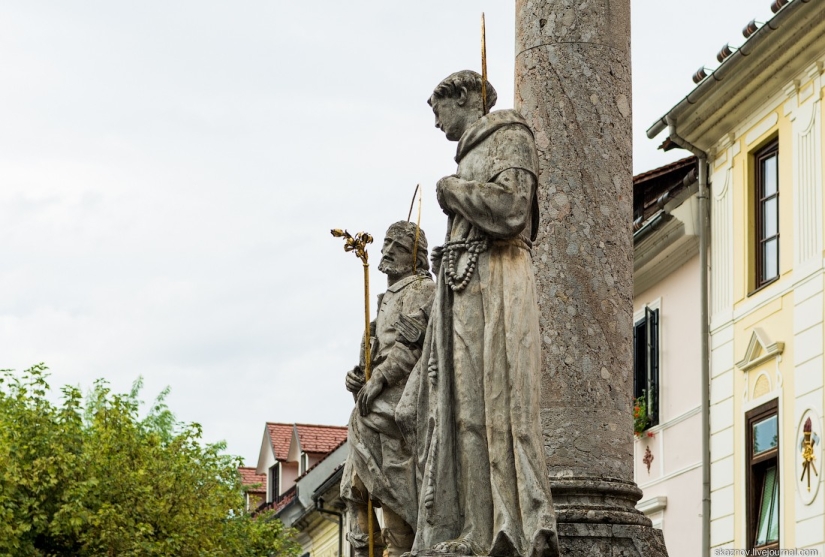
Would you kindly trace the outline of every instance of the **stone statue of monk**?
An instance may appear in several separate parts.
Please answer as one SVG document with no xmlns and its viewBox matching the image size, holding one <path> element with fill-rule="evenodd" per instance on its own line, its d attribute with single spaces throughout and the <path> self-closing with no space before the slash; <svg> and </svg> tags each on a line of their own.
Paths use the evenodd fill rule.
<svg viewBox="0 0 825 557">
<path fill-rule="evenodd" d="M 437 86 L 429 100 L 437 125 L 450 141 L 457 141 L 457 174 L 442 178 L 437 185 L 437 199 L 449 219 L 446 245 L 433 251 L 433 260 L 439 266 L 436 294 L 420 360 L 408 382 L 395 414 L 400 427 L 416 451 L 418 511 L 412 554 L 489 555 L 499 557 L 557 557 L 558 542 L 539 419 L 540 342 L 539 317 L 531 257 L 538 221 L 536 190 L 538 162 L 533 134 L 523 118 L 513 109 L 486 113 L 482 105 L 480 75 L 470 70 L 452 74 Z M 495 89 L 486 83 L 488 110 L 496 101 Z"/>
</svg>

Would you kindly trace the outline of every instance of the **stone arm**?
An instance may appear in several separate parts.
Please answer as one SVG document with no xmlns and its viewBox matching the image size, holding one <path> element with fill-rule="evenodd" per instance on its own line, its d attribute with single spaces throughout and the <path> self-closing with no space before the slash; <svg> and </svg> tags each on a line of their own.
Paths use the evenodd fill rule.
<svg viewBox="0 0 825 557">
<path fill-rule="evenodd" d="M 421 355 L 424 337 L 434 296 L 435 289 L 433 281 L 426 279 L 422 279 L 416 283 L 408 287 L 409 292 L 403 300 L 401 313 L 395 327 L 398 332 L 398 338 L 384 361 L 373 370 L 373 377 L 387 386 L 391 386 L 404 382 L 407 378 Z"/>
<path fill-rule="evenodd" d="M 490 182 L 467 181 L 454 176 L 445 177 L 439 181 L 437 188 L 438 201 L 442 208 L 449 213 L 460 214 L 475 226 L 493 238 L 506 239 L 517 237 L 530 222 L 530 211 L 537 182 L 536 176 L 530 171 L 520 168 L 510 168 L 501 172 Z"/>
<path fill-rule="evenodd" d="M 420 356 L 421 352 L 421 348 L 413 349 L 399 342 L 393 348 L 384 363 L 375 370 L 374 375 L 375 379 L 383 382 L 385 386 L 391 386 L 399 383 L 407 377 Z"/>
<path fill-rule="evenodd" d="M 365 361 L 364 336 L 362 333 L 359 352 L 359 363 L 351 370 L 347 372 L 345 382 L 347 390 L 355 396 L 365 384 Z M 376 322 L 373 320 L 370 324 L 371 345 L 374 349 L 375 344 L 374 340 L 375 336 Z"/>
</svg>

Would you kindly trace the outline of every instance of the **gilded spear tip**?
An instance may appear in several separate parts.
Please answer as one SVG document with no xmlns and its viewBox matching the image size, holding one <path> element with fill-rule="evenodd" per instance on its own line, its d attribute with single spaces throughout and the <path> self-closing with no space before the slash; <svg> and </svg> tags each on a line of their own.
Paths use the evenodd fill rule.
<svg viewBox="0 0 825 557">
<path fill-rule="evenodd" d="M 482 107 L 482 112 L 485 116 L 488 112 L 486 82 L 487 84 L 487 67 L 486 44 L 486 29 L 484 12 L 482 12 L 481 19 L 481 67 L 482 73 L 481 85 Z"/>
</svg>

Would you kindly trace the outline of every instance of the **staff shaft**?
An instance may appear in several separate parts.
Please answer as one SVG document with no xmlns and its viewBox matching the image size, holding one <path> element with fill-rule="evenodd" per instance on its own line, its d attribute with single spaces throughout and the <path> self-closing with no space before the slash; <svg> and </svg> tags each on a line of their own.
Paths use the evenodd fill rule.
<svg viewBox="0 0 825 557">
<path fill-rule="evenodd" d="M 365 377 L 366 381 L 369 381 L 371 377 L 371 356 L 370 352 L 371 346 L 370 324 L 369 281 L 369 269 L 368 264 L 363 264 L 364 278 L 364 296 L 365 318 L 364 348 L 365 360 Z"/>
<path fill-rule="evenodd" d="M 364 348 L 365 358 L 365 378 L 368 382 L 371 377 L 371 355 L 370 351 L 371 345 L 370 322 L 370 312 L 369 273 L 369 267 L 366 261 L 363 265 L 364 279 L 364 296 L 365 318 Z M 374 557 L 374 517 L 373 503 L 370 496 L 368 499 L 368 553 L 369 557 Z"/>
<path fill-rule="evenodd" d="M 412 257 L 413 261 L 413 273 L 415 276 L 417 269 L 417 264 L 418 246 L 420 235 L 420 228 L 422 205 L 422 200 L 421 196 L 420 185 L 417 185 L 416 190 L 418 197 L 418 212 L 416 226 L 413 249 Z"/>
<path fill-rule="evenodd" d="M 331 233 L 333 237 L 345 238 L 344 252 L 352 252 L 362 261 L 364 276 L 364 305 L 365 309 L 364 352 L 365 359 L 364 368 L 365 381 L 369 381 L 371 377 L 370 330 L 369 279 L 369 270 L 367 245 L 373 242 L 372 236 L 366 232 L 359 232 L 353 237 L 348 231 L 340 229 L 332 229 Z M 374 557 L 374 541 L 373 506 L 371 498 L 368 498 L 368 513 L 369 557 Z"/>
</svg>

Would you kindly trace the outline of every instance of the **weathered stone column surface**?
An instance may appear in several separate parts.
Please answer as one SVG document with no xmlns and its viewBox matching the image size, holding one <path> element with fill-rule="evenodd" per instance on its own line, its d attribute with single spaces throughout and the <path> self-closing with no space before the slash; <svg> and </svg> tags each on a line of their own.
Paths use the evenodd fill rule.
<svg viewBox="0 0 825 557">
<path fill-rule="evenodd" d="M 632 209 L 631 96 L 628 0 L 517 0 L 516 67 L 516 106 L 535 130 L 541 168 L 539 191 L 541 227 L 534 255 L 542 319 L 544 364 L 543 423 L 550 450 L 548 462 L 551 475 L 599 476 L 632 481 L 632 238 L 630 232 Z"/>
<path fill-rule="evenodd" d="M 516 105 L 535 132 L 540 164 L 539 191 L 541 226 L 534 253 L 543 342 L 542 424 L 562 547 L 568 555 L 666 555 L 660 532 L 652 530 L 649 520 L 633 508 L 642 492 L 633 484 L 632 379 L 632 181 L 630 31 L 630 0 L 516 0 Z"/>
</svg>

